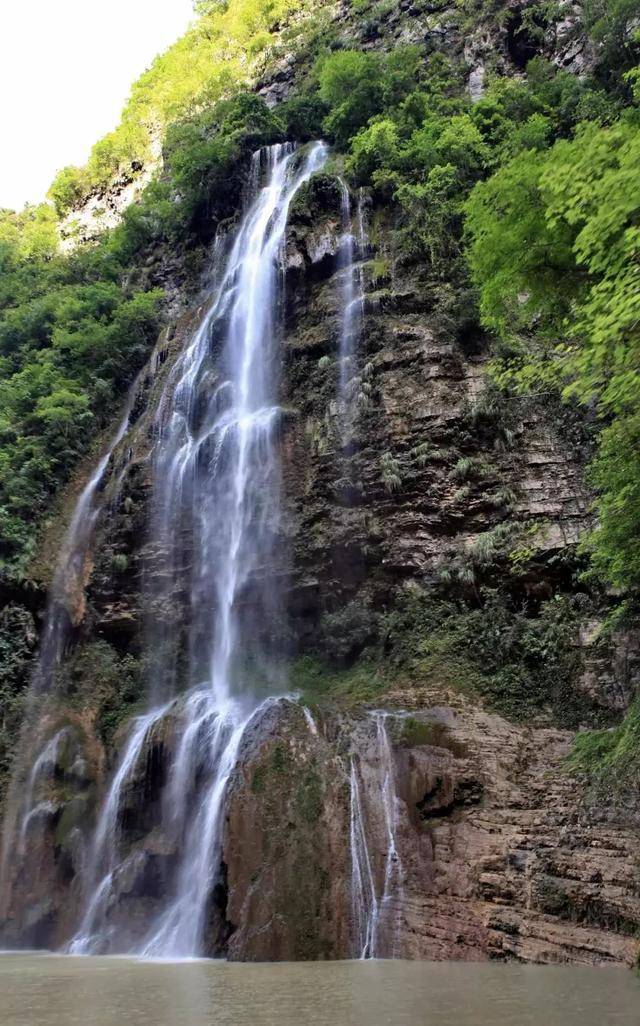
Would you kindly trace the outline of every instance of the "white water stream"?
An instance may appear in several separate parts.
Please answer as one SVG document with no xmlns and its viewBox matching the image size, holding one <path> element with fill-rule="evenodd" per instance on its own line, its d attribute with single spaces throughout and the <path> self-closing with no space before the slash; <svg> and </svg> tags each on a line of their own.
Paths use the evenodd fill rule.
<svg viewBox="0 0 640 1026">
<path fill-rule="evenodd" d="M 83 574 L 95 528 L 103 506 L 100 500 L 100 490 L 113 453 L 127 431 L 138 382 L 130 391 L 124 414 L 113 437 L 78 499 L 62 544 L 49 594 L 38 659 L 32 676 L 20 748 L 27 749 L 31 745 L 29 733 L 33 728 L 32 713 L 38 696 L 48 694 L 54 687 L 56 670 L 62 658 L 71 623 L 70 601 L 84 588 Z M 53 736 L 45 739 L 40 752 L 36 755 L 26 780 L 24 795 L 20 797 L 14 793 L 20 785 L 18 777 L 14 779 L 2 831 L 3 843 L 0 871 L 0 883 L 5 884 L 6 871 L 14 854 L 21 855 L 24 851 L 31 825 L 37 821 L 37 812 L 47 809 L 47 802 L 40 799 L 37 793 L 53 774 L 60 745 L 69 732 L 63 727 Z"/>
<path fill-rule="evenodd" d="M 346 183 L 340 178 L 341 206 L 340 271 L 342 283 L 342 312 L 339 351 L 339 397 L 343 410 L 345 425 L 349 423 L 352 406 L 354 387 L 357 382 L 356 363 L 364 322 L 364 277 L 362 261 L 366 250 L 366 237 L 364 225 L 362 190 L 359 195 L 354 219 L 352 211 L 350 194 Z"/>
<path fill-rule="evenodd" d="M 360 958 L 393 957 L 396 953 L 395 946 L 397 926 L 395 905 L 403 887 L 403 868 L 397 842 L 398 810 L 393 754 L 387 730 L 386 722 L 389 714 L 376 710 L 371 716 L 374 735 L 372 749 L 373 772 L 367 775 L 366 801 L 363 797 L 362 764 L 364 758 L 352 756 L 350 766 L 350 833 L 353 954 Z M 367 808 L 382 811 L 382 822 L 377 828 L 372 816 L 367 814 Z M 375 857 L 376 845 L 382 848 L 383 860 L 381 869 Z"/>
<path fill-rule="evenodd" d="M 153 532 L 162 564 L 150 587 L 150 605 L 156 609 L 168 609 L 177 588 L 188 593 L 190 612 L 186 628 L 174 614 L 150 624 L 150 647 L 158 656 L 152 683 L 159 701 L 156 709 L 135 721 L 107 796 L 94 836 L 82 923 L 71 945 L 72 952 L 119 951 L 124 943 L 108 920 L 117 878 L 128 858 L 120 850 L 117 826 L 122 794 L 141 756 L 150 733 L 176 695 L 178 652 L 181 644 L 187 655 L 186 694 L 174 702 L 177 738 L 171 758 L 163 802 L 162 829 L 179 851 L 178 868 L 163 908 L 135 950 L 142 955 L 174 958 L 198 955 L 203 950 L 207 904 L 218 873 L 224 799 L 245 730 L 270 701 L 261 699 L 268 681 L 259 645 L 260 625 L 266 626 L 273 601 L 274 581 L 258 582 L 254 576 L 272 558 L 279 530 L 280 486 L 276 432 L 280 412 L 277 405 L 279 316 L 282 287 L 282 250 L 289 206 L 298 189 L 324 163 L 327 148 L 317 142 L 301 161 L 292 147 L 276 145 L 254 155 L 249 202 L 208 313 L 174 369 L 159 406 Z M 242 603 L 250 600 L 251 632 L 244 628 Z M 251 657 L 263 672 L 256 682 Z"/>
</svg>

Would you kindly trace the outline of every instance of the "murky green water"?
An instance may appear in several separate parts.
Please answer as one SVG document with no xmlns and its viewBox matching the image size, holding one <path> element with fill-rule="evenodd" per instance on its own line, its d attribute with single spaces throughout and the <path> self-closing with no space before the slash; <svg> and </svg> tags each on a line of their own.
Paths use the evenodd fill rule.
<svg viewBox="0 0 640 1026">
<path fill-rule="evenodd" d="M 88 958 L 9 954 L 0 956 L 0 1026 L 244 1026 L 446 1026 L 640 1026 L 640 980 L 624 970 L 490 964 L 375 962 L 257 964 L 135 962 L 128 959 Z"/>
</svg>

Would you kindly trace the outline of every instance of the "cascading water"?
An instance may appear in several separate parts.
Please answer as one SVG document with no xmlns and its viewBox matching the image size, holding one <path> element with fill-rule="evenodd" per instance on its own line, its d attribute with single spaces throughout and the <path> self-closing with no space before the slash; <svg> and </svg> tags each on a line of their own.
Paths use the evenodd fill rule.
<svg viewBox="0 0 640 1026">
<path fill-rule="evenodd" d="M 378 913 L 378 903 L 375 884 L 367 840 L 360 783 L 355 759 L 352 755 L 350 767 L 350 844 L 352 877 L 351 882 L 351 897 L 354 953 L 361 959 L 373 957 L 373 935 Z"/>
<path fill-rule="evenodd" d="M 350 826 L 352 929 L 354 954 L 360 958 L 395 957 L 396 922 L 394 904 L 402 893 L 403 871 L 396 839 L 398 818 L 393 755 L 386 725 L 387 713 L 378 710 L 372 714 L 375 733 L 374 746 L 375 770 L 371 778 L 367 780 L 366 804 L 382 812 L 382 819 L 374 839 L 383 847 L 384 857 L 382 865 L 375 859 L 373 830 L 368 822 L 362 794 L 361 761 L 352 756 L 350 770 Z"/>
<path fill-rule="evenodd" d="M 59 554 L 48 601 L 39 653 L 30 688 L 19 750 L 25 752 L 31 749 L 30 733 L 35 729 L 34 722 L 40 710 L 36 704 L 53 690 L 56 670 L 62 658 L 72 619 L 73 596 L 83 592 L 86 562 L 96 525 L 102 509 L 100 491 L 114 451 L 126 433 L 137 388 L 137 381 L 131 390 L 125 412 L 113 437 L 78 499 Z M 24 849 L 30 827 L 37 821 L 36 812 L 44 807 L 37 790 L 52 776 L 58 751 L 67 731 L 63 728 L 52 737 L 46 738 L 27 776 L 24 794 L 20 794 L 25 768 L 19 764 L 13 776 L 3 829 L 3 847 L 0 868 L 0 891 L 4 894 L 7 884 L 7 870 L 14 852 L 21 854 Z"/>
<path fill-rule="evenodd" d="M 98 495 L 113 453 L 128 429 L 135 386 L 116 432 L 77 501 L 59 556 L 49 598 L 38 661 L 33 683 L 34 690 L 38 692 L 47 691 L 52 687 L 54 673 L 63 653 L 69 625 L 69 598 L 82 582 L 85 563 L 98 517 L 102 509 Z"/>
<path fill-rule="evenodd" d="M 364 322 L 364 281 L 362 260 L 366 247 L 363 210 L 363 193 L 359 191 L 355 220 L 352 215 L 350 193 L 345 182 L 339 178 L 341 193 L 341 213 L 340 266 L 342 286 L 342 311 L 339 354 L 339 398 L 342 406 L 345 423 L 349 422 L 353 396 L 353 383 L 357 382 L 355 363 Z"/>
<path fill-rule="evenodd" d="M 308 707 L 303 705 L 302 708 L 305 719 L 310 732 L 314 736 L 318 736 L 318 727 L 314 719 L 311 711 Z"/>
<path fill-rule="evenodd" d="M 52 777 L 57 763 L 59 750 L 68 732 L 66 728 L 61 728 L 47 742 L 34 762 L 28 777 L 23 803 L 23 808 L 17 850 L 19 856 L 23 853 L 30 824 L 36 819 L 41 803 L 34 803 L 34 794 L 37 788 Z"/>
<path fill-rule="evenodd" d="M 373 936 L 372 950 L 375 955 L 379 942 L 378 932 L 382 923 L 386 926 L 391 943 L 386 946 L 391 957 L 395 955 L 395 941 L 397 929 L 393 903 L 401 893 L 403 884 L 403 873 L 401 860 L 396 841 L 397 819 L 397 800 L 393 756 L 386 726 L 387 713 L 375 712 L 377 742 L 381 771 L 381 793 L 387 842 L 384 873 L 384 884 Z"/>
<path fill-rule="evenodd" d="M 165 713 L 168 707 L 162 707 L 135 719 L 128 741 L 124 748 L 119 765 L 107 794 L 94 835 L 87 871 L 87 891 L 90 896 L 78 931 L 68 947 L 71 954 L 87 954 L 98 945 L 103 947 L 108 940 L 109 929 L 106 918 L 115 874 L 123 871 L 123 863 L 120 858 L 118 818 L 123 792 L 133 773 L 140 758 L 149 734 Z"/>
<path fill-rule="evenodd" d="M 327 148 L 317 142 L 301 162 L 292 147 L 279 145 L 257 152 L 252 163 L 249 202 L 209 310 L 172 374 L 159 405 L 152 529 L 157 562 L 149 584 L 149 646 L 152 659 L 152 688 L 158 707 L 135 723 L 109 792 L 94 836 L 92 866 L 85 881 L 85 909 L 82 924 L 71 946 L 73 951 L 122 950 L 122 941 L 109 919 L 113 887 L 127 857 L 121 853 L 116 831 L 122 791 L 139 759 L 150 730 L 186 682 L 186 694 L 172 702 L 177 738 L 171 758 L 163 803 L 162 828 L 179 852 L 178 867 L 163 910 L 134 948 L 145 955 L 172 957 L 194 956 L 202 952 L 207 904 L 218 871 L 224 798 L 245 729 L 271 699 L 261 699 L 268 689 L 270 656 L 266 642 L 276 606 L 274 575 L 262 572 L 274 557 L 279 530 L 280 494 L 279 463 L 276 450 L 279 306 L 281 298 L 281 258 L 289 206 L 298 189 L 324 163 Z M 179 596 L 189 604 L 184 627 L 175 605 Z"/>
</svg>

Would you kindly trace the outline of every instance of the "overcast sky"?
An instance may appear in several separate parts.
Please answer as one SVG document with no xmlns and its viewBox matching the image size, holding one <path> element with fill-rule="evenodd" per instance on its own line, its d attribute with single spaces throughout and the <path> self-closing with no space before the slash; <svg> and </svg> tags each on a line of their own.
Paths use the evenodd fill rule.
<svg viewBox="0 0 640 1026">
<path fill-rule="evenodd" d="M 57 170 L 67 164 L 83 164 L 93 143 L 116 125 L 133 80 L 150 64 L 153 58 L 182 34 L 192 16 L 192 0 L 2 0 L 0 7 L 0 206 L 20 209 L 25 203 L 41 201 Z"/>
</svg>

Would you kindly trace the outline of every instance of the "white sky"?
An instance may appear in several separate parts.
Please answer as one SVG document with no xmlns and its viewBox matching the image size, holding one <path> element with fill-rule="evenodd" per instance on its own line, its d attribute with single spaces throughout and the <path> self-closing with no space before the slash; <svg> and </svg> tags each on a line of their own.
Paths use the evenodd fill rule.
<svg viewBox="0 0 640 1026">
<path fill-rule="evenodd" d="M 132 83 L 156 56 L 182 34 L 193 14 L 191 0 L 2 0 L 0 7 L 0 206 L 20 209 L 25 202 L 40 202 L 58 169 L 69 164 L 84 164 L 92 144 L 115 126 Z"/>
</svg>

